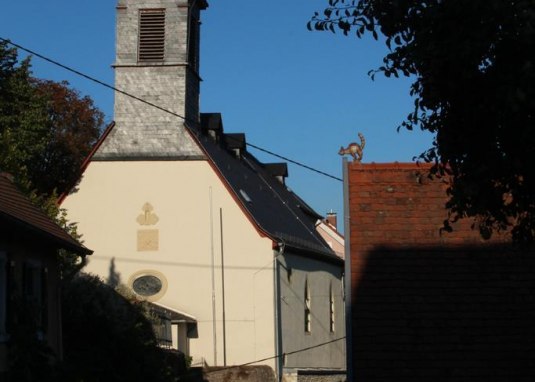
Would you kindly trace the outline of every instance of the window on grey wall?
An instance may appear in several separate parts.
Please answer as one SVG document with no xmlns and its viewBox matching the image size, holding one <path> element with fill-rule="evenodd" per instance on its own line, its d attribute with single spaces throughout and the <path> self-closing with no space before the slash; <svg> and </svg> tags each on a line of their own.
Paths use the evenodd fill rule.
<svg viewBox="0 0 535 382">
<path fill-rule="evenodd" d="M 308 279 L 305 281 L 304 302 L 304 325 L 305 333 L 310 333 L 311 331 L 311 297 Z"/>
<path fill-rule="evenodd" d="M 165 54 L 165 9 L 141 9 L 139 13 L 139 25 L 138 48 L 138 61 L 143 62 L 160 62 L 164 60 Z"/>
<path fill-rule="evenodd" d="M 329 303 L 330 301 L 329 307 L 330 327 L 330 332 L 333 333 L 335 332 L 335 301 L 332 284 L 332 280 L 329 287 Z"/>
</svg>

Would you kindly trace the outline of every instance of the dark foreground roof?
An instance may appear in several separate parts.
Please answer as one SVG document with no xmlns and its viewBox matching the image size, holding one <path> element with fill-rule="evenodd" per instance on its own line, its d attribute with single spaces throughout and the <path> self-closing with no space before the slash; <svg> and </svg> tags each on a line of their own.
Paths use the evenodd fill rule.
<svg viewBox="0 0 535 382">
<path fill-rule="evenodd" d="M 64 230 L 54 222 L 43 212 L 32 204 L 15 186 L 8 175 L 4 173 L 0 173 L 0 222 L 21 231 L 31 233 L 42 240 L 58 248 L 66 249 L 81 255 L 87 255 L 93 252 L 85 247 L 73 238 Z"/>
<path fill-rule="evenodd" d="M 246 149 L 245 137 L 241 134 L 223 134 L 222 124 L 212 119 L 220 121 L 221 117 L 218 113 L 211 113 L 203 116 L 202 121 L 207 125 L 201 126 L 201 131 L 196 137 L 202 148 L 226 185 L 238 200 L 258 227 L 262 231 L 274 240 L 297 252 L 302 252 L 338 263 L 343 262 L 334 253 L 317 232 L 315 227 L 316 221 L 322 217 L 288 188 L 277 178 L 288 175 L 286 171 L 280 171 L 272 172 L 274 168 L 281 170 L 282 165 L 272 166 L 261 163 L 250 153 Z M 216 134 L 207 134 L 211 126 L 217 126 Z"/>
</svg>

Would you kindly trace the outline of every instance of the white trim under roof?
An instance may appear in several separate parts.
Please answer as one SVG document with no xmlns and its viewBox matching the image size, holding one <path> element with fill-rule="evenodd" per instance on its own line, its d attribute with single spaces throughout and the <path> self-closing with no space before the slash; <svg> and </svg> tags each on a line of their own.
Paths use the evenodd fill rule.
<svg viewBox="0 0 535 382">
<path fill-rule="evenodd" d="M 196 317 L 193 316 L 184 312 L 178 310 L 156 302 L 151 302 L 150 304 L 154 305 L 163 309 L 170 311 L 175 314 L 178 315 L 182 316 L 184 318 L 181 320 L 171 320 L 174 321 L 182 321 L 190 323 L 196 323 L 197 321 Z"/>
<path fill-rule="evenodd" d="M 316 227 L 317 229 L 321 229 L 324 231 L 341 245 L 344 245 L 345 240 L 343 236 L 335 229 L 329 224 L 328 224 L 321 220 L 316 221 Z"/>
</svg>

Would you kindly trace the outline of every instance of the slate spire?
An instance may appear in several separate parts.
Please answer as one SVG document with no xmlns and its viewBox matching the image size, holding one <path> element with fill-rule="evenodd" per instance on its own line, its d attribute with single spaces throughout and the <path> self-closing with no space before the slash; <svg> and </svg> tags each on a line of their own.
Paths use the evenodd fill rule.
<svg viewBox="0 0 535 382">
<path fill-rule="evenodd" d="M 184 123 L 193 128 L 199 126 L 199 43 L 200 11 L 208 6 L 204 0 L 153 0 L 149 2 L 142 0 L 118 0 L 117 7 L 116 38 L 115 85 L 119 89 L 179 115 L 184 118 L 178 117 L 120 93 L 115 92 L 114 117 L 115 125 L 94 155 L 93 160 L 117 160 L 198 159 L 204 156 L 185 128 Z"/>
</svg>

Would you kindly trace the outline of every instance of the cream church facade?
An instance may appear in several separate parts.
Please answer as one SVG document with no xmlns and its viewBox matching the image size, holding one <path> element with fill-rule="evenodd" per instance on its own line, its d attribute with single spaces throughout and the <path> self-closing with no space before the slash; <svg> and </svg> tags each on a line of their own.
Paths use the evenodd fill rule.
<svg viewBox="0 0 535 382">
<path fill-rule="evenodd" d="M 213 366 L 237 365 L 259 360 L 273 368 L 279 378 L 320 369 L 322 373 L 343 374 L 345 367 L 343 263 L 316 231 L 315 224 L 322 218 L 285 186 L 286 164 L 263 164 L 247 151 L 245 134 L 225 134 L 220 113 L 199 114 L 199 38 L 200 14 L 208 5 L 204 0 L 119 0 L 117 7 L 116 62 L 116 87 L 129 94 L 116 93 L 113 122 L 107 129 L 84 165 L 83 175 L 78 185 L 62 202 L 71 220 L 77 223 L 86 245 L 95 251 L 85 270 L 125 285 L 140 297 L 149 301 L 169 318 L 162 331 L 169 334 L 169 345 L 191 356 L 194 364 Z"/>
</svg>

